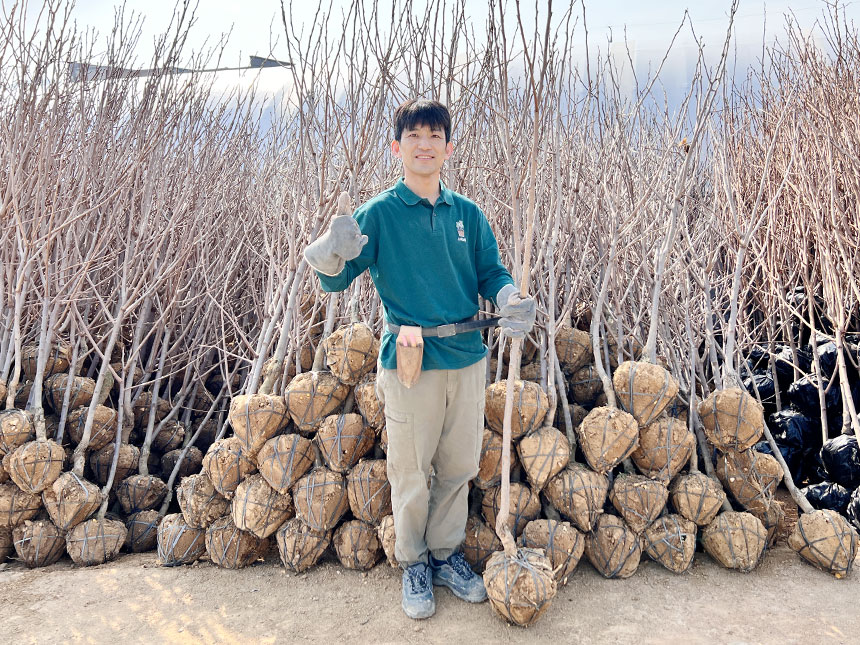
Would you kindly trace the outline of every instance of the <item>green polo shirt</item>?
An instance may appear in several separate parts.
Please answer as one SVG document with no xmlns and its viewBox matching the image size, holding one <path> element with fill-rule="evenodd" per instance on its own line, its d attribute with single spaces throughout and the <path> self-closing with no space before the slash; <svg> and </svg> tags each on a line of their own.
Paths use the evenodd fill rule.
<svg viewBox="0 0 860 645">
<path fill-rule="evenodd" d="M 431 327 L 468 320 L 478 312 L 478 295 L 491 300 L 505 284 L 513 284 L 513 278 L 500 261 L 497 241 L 484 214 L 474 202 L 440 184 L 440 195 L 434 205 L 412 192 L 401 178 L 395 185 L 364 204 L 355 212 L 354 217 L 369 240 L 358 257 L 346 263 L 344 270 L 336 276 L 327 276 L 317 272 L 322 288 L 329 292 L 344 290 L 367 268 L 383 304 L 385 320 L 393 324 Z M 473 364 L 488 353 L 478 330 L 444 338 L 426 337 L 422 369 L 458 369 Z M 382 367 L 386 369 L 396 369 L 395 336 L 386 330 L 383 334 L 380 351 Z"/>
</svg>

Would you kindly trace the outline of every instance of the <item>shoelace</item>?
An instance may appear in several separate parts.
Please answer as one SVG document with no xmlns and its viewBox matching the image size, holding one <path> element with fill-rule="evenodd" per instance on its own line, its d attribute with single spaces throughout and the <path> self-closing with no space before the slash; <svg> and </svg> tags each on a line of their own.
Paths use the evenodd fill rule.
<svg viewBox="0 0 860 645">
<path fill-rule="evenodd" d="M 428 568 L 426 567 L 415 566 L 407 569 L 407 579 L 410 585 L 411 591 L 413 593 L 424 591 L 429 587 L 427 578 Z"/>
<path fill-rule="evenodd" d="M 462 554 L 458 552 L 450 557 L 448 561 L 457 574 L 468 580 L 474 576 L 474 573 Z"/>
</svg>

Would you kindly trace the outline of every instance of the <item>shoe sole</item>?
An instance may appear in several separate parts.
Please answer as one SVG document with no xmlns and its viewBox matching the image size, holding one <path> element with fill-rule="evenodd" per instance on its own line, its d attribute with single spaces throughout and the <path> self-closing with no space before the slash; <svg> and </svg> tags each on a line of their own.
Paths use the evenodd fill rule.
<svg viewBox="0 0 860 645">
<path fill-rule="evenodd" d="M 461 592 L 453 586 L 446 580 L 435 575 L 433 577 L 433 586 L 443 586 L 447 588 L 458 598 L 467 602 L 476 604 L 487 600 L 486 589 L 482 596 L 478 598 L 471 597 Z"/>
<path fill-rule="evenodd" d="M 417 620 L 422 620 L 431 617 L 435 614 L 435 604 L 434 602 L 426 612 L 419 612 L 414 614 L 407 610 L 405 603 L 401 603 L 402 610 L 410 619 Z"/>
</svg>

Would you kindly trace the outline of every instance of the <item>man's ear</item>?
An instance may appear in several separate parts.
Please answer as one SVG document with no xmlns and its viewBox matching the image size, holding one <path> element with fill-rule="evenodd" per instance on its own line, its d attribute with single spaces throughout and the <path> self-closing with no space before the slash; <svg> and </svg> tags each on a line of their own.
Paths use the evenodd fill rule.
<svg viewBox="0 0 860 645">
<path fill-rule="evenodd" d="M 452 155 L 453 151 L 453 145 L 451 141 L 449 141 L 446 146 L 446 155 L 445 159 L 447 160 Z"/>
<path fill-rule="evenodd" d="M 395 158 L 402 158 L 400 147 L 400 142 L 397 140 L 392 140 L 391 145 L 391 151 Z"/>
</svg>

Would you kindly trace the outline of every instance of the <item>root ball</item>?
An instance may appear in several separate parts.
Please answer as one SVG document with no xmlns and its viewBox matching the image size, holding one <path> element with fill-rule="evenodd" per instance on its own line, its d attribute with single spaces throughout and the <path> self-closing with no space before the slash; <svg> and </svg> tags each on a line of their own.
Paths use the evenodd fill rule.
<svg viewBox="0 0 860 645">
<path fill-rule="evenodd" d="M 217 491 L 206 473 L 200 473 L 183 478 L 176 490 L 177 501 L 187 524 L 194 528 L 206 528 L 215 520 L 230 512 L 230 502 Z"/>
<path fill-rule="evenodd" d="M 518 546 L 536 549 L 542 549 L 552 564 L 554 578 L 559 585 L 564 585 L 577 566 L 584 552 L 585 536 L 567 522 L 545 519 L 539 519 L 528 523 L 518 541 Z"/>
<path fill-rule="evenodd" d="M 366 323 L 356 322 L 339 328 L 323 341 L 323 346 L 326 356 L 326 363 L 333 374 L 342 382 L 348 385 L 356 385 L 362 377 L 374 368 L 378 356 L 380 343 Z"/>
<path fill-rule="evenodd" d="M 706 552 L 724 567 L 741 571 L 746 573 L 752 571 L 760 561 L 767 544 L 767 533 L 761 521 L 750 513 L 740 512 L 722 512 L 703 531 L 702 542 Z"/>
<path fill-rule="evenodd" d="M 331 542 L 331 532 L 318 532 L 311 529 L 296 517 L 284 523 L 277 532 L 276 537 L 281 561 L 286 568 L 298 573 L 305 571 L 317 563 Z"/>
<path fill-rule="evenodd" d="M 13 529 L 14 548 L 19 558 L 30 568 L 44 567 L 57 562 L 65 552 L 66 544 L 65 535 L 49 520 L 40 520 L 32 521 L 28 520 Z"/>
<path fill-rule="evenodd" d="M 695 552 L 697 528 L 695 523 L 676 514 L 670 514 L 658 518 L 646 529 L 643 535 L 644 550 L 649 557 L 674 573 L 682 573 L 688 570 L 692 564 Z"/>
<path fill-rule="evenodd" d="M 726 496 L 719 483 L 702 473 L 691 473 L 679 476 L 673 483 L 670 490 L 672 504 L 680 515 L 701 527 L 709 525 L 720 511 Z"/>
<path fill-rule="evenodd" d="M 260 474 L 256 474 L 249 477 L 238 485 L 232 504 L 232 516 L 234 524 L 241 530 L 250 532 L 260 538 L 266 538 L 273 534 L 283 523 L 294 515 L 294 509 L 292 500 L 290 496 L 280 494 L 267 484 Z"/>
<path fill-rule="evenodd" d="M 509 518 L 511 530 L 515 537 L 519 536 L 530 521 L 536 519 L 540 513 L 541 509 L 539 496 L 528 485 L 514 482 L 510 484 L 510 497 Z M 498 514 L 501 507 L 501 485 L 485 491 L 482 504 L 482 513 L 489 526 L 495 527 Z"/>
<path fill-rule="evenodd" d="M 161 517 L 157 510 L 147 510 L 132 514 L 126 520 L 127 535 L 123 546 L 127 550 L 134 553 L 146 552 L 151 551 L 156 548 L 158 535 L 158 528 Z"/>
<path fill-rule="evenodd" d="M 234 430 L 235 434 L 244 444 L 250 454 L 254 455 L 264 443 L 276 435 L 281 430 L 287 426 L 289 419 L 284 398 L 280 396 L 261 394 L 239 395 L 232 398 L 229 413 L 229 421 Z"/>
<path fill-rule="evenodd" d="M 270 486 L 282 494 L 286 494 L 297 480 L 303 476 L 314 463 L 315 451 L 312 442 L 298 434 L 288 434 L 275 437 L 266 442 L 256 455 L 256 460 L 260 473 Z"/>
<path fill-rule="evenodd" d="M 679 384 L 668 371 L 658 365 L 637 361 L 625 361 L 619 365 L 613 376 L 613 385 L 621 406 L 635 418 L 639 425 L 646 426 L 655 421 L 672 402 L 679 392 Z"/>
<path fill-rule="evenodd" d="M 372 428 L 366 425 L 361 415 L 354 413 L 327 416 L 320 426 L 316 438 L 321 453 L 330 469 L 345 474 L 357 463 L 359 459 L 372 449 L 375 442 L 375 434 Z"/>
<path fill-rule="evenodd" d="M 175 566 L 192 563 L 200 558 L 205 552 L 205 529 L 191 527 L 186 523 L 182 514 L 171 514 L 164 517 L 158 526 L 157 534 L 158 552 L 159 561 L 162 566 Z"/>
<path fill-rule="evenodd" d="M 731 388 L 714 392 L 699 404 L 698 408 L 707 438 L 714 446 L 723 451 L 745 451 L 758 442 L 763 432 L 764 424 L 763 408 L 755 398 L 741 388 Z"/>
<path fill-rule="evenodd" d="M 236 437 L 222 439 L 212 444 L 203 459 L 203 470 L 209 478 L 216 490 L 229 500 L 233 495 L 240 482 L 250 474 L 256 471 L 256 466 L 242 441 Z"/>
<path fill-rule="evenodd" d="M 483 576 L 484 582 L 491 605 L 500 616 L 511 623 L 521 626 L 528 626 L 534 623 L 550 605 L 556 594 L 557 589 L 550 561 L 541 551 L 527 548 L 519 548 L 514 558 L 508 558 L 503 551 L 497 551 L 489 558 Z"/>
<path fill-rule="evenodd" d="M 268 547 L 268 540 L 259 538 L 251 533 L 238 529 L 233 522 L 229 514 L 212 523 L 206 532 L 206 549 L 211 561 L 218 566 L 229 569 L 238 569 L 243 568 L 253 563 L 264 555 Z"/>
<path fill-rule="evenodd" d="M 634 533 L 639 534 L 658 517 L 664 508 L 669 494 L 665 483 L 656 480 L 652 480 L 642 475 L 635 475 L 621 474 L 615 479 L 610 496 L 613 505 Z"/>
<path fill-rule="evenodd" d="M 843 516 L 832 510 L 816 510 L 801 515 L 788 541 L 789 546 L 808 562 L 815 566 L 832 574 L 837 578 L 843 578 L 849 574 L 856 556 L 858 547 L 858 534 Z"/>
<path fill-rule="evenodd" d="M 119 552 L 125 540 L 127 531 L 125 526 L 122 522 L 114 520 L 107 520 L 90 519 L 74 527 L 66 536 L 66 549 L 73 561 L 77 564 L 83 566 L 92 566 L 102 564 L 114 559 Z"/>
<path fill-rule="evenodd" d="M 576 430 L 581 450 L 592 469 L 600 473 L 607 473 L 633 452 L 638 445 L 639 431 L 637 422 L 631 415 L 621 410 L 604 407 L 598 407 L 591 410 Z"/>
<path fill-rule="evenodd" d="M 603 507 L 607 497 L 609 483 L 606 476 L 595 472 L 578 463 L 573 463 L 550 481 L 545 490 L 545 494 L 554 508 L 563 516 L 569 519 L 583 532 L 591 531 L 597 518 L 603 511 Z"/>
<path fill-rule="evenodd" d="M 285 400 L 290 416 L 300 432 L 309 433 L 316 431 L 326 417 L 332 414 L 341 407 L 348 395 L 350 387 L 340 382 L 331 372 L 305 372 L 292 379 L 286 389 Z"/>
<path fill-rule="evenodd" d="M 593 532 L 586 537 L 585 552 L 589 560 L 597 571 L 606 578 L 615 578 L 624 579 L 633 575 L 638 567 L 641 557 L 640 541 L 638 535 L 629 528 L 622 518 L 607 514 L 603 514 L 597 520 Z"/>
<path fill-rule="evenodd" d="M 642 473 L 648 477 L 670 481 L 685 467 L 691 456 L 696 445 L 694 436 L 683 422 L 671 417 L 663 417 L 640 429 L 638 446 L 631 454 L 631 458 Z"/>
<path fill-rule="evenodd" d="M 384 517 L 392 513 L 391 492 L 390 484 L 387 478 L 387 464 L 385 459 L 372 460 L 361 460 L 352 470 L 347 477 L 347 486 L 349 505 L 354 517 L 375 526 L 379 524 Z"/>
<path fill-rule="evenodd" d="M 368 524 L 359 520 L 351 520 L 344 523 L 334 531 L 332 541 L 335 552 L 341 564 L 348 569 L 361 570 L 369 570 L 374 566 L 381 556 L 381 548 L 375 528 Z"/>
<path fill-rule="evenodd" d="M 545 426 L 522 438 L 516 447 L 520 460 L 529 482 L 534 490 L 538 491 L 542 490 L 548 481 L 568 465 L 570 457 L 570 445 L 565 435 L 558 430 L 550 426 Z"/>
<path fill-rule="evenodd" d="M 549 408 L 547 395 L 538 384 L 530 381 L 517 380 L 514 384 L 514 398 L 511 425 L 512 440 L 517 440 L 523 436 L 541 427 Z M 485 412 L 488 425 L 495 432 L 502 434 L 503 430 L 507 380 L 503 379 L 487 387 L 485 397 Z"/>
<path fill-rule="evenodd" d="M 297 516 L 311 528 L 318 531 L 328 531 L 335 527 L 349 507 L 348 495 L 345 480 L 343 476 L 324 467 L 316 467 L 307 475 L 298 481 L 293 491 L 294 504 Z"/>
</svg>

